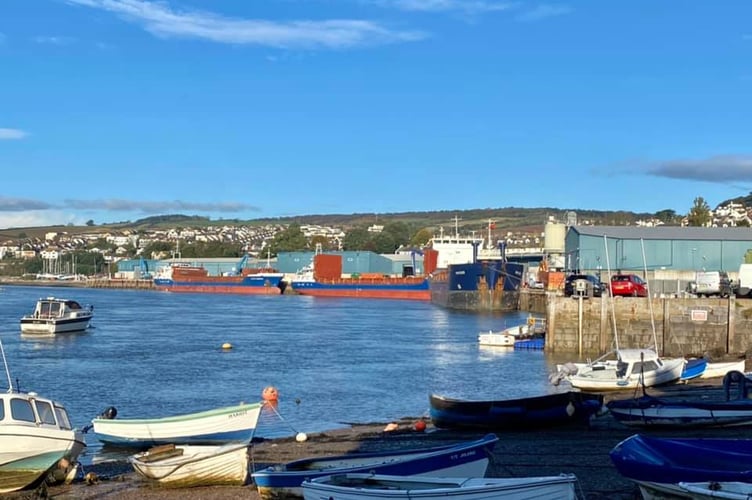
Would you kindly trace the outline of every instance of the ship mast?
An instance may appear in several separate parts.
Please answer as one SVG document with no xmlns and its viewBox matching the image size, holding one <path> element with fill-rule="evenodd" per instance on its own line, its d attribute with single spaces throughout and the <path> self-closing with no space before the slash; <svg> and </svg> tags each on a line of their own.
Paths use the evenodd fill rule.
<svg viewBox="0 0 752 500">
<path fill-rule="evenodd" d="M 487 248 L 490 249 L 492 248 L 492 231 L 495 227 L 495 223 L 492 219 L 488 219 L 488 233 Z"/>
<path fill-rule="evenodd" d="M 455 227 L 455 237 L 458 241 L 459 237 L 458 224 L 461 219 L 457 216 L 454 217 Z"/>
</svg>

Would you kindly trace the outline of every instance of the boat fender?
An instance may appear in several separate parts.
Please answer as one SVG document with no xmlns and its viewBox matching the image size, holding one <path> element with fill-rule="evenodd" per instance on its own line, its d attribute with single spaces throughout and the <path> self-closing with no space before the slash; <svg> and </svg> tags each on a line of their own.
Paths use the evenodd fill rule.
<svg viewBox="0 0 752 500">
<path fill-rule="evenodd" d="M 566 412 L 569 417 L 573 417 L 576 412 L 576 410 L 575 406 L 571 400 L 567 405 L 566 408 Z"/>
<path fill-rule="evenodd" d="M 726 401 L 746 399 L 748 395 L 747 380 L 745 374 L 739 371 L 730 371 L 723 377 L 723 385 Z M 736 387 L 735 395 L 731 396 L 735 385 Z"/>
</svg>

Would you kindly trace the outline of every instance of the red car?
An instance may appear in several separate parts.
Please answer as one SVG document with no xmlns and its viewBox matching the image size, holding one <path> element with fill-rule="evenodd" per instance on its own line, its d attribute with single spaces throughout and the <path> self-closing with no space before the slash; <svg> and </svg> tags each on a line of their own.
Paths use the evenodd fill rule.
<svg viewBox="0 0 752 500">
<path fill-rule="evenodd" d="M 611 281 L 611 290 L 612 296 L 623 296 L 644 297 L 648 297 L 647 283 L 640 277 L 634 274 L 617 274 L 612 276 Z"/>
</svg>

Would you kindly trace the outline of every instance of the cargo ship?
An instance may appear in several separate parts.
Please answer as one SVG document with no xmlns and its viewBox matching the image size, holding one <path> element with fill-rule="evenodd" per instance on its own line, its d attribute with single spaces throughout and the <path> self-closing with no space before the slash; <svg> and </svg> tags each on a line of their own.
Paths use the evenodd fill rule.
<svg viewBox="0 0 752 500">
<path fill-rule="evenodd" d="M 429 248 L 424 253 L 424 267 L 430 275 L 429 282 L 431 301 L 440 306 L 451 309 L 482 311 L 506 311 L 517 310 L 519 306 L 519 290 L 522 285 L 526 269 L 524 264 L 510 262 L 506 259 L 504 242 L 500 242 L 496 250 L 490 247 L 484 248 L 482 259 L 477 256 L 484 242 L 484 238 L 460 236 L 457 229 L 454 235 L 441 235 L 432 239 Z M 488 242 L 491 240 L 492 223 L 490 221 Z"/>
<path fill-rule="evenodd" d="M 430 291 L 427 277 L 415 276 L 395 277 L 374 273 L 368 273 L 354 274 L 349 277 L 342 277 L 342 259 L 341 255 L 325 254 L 315 254 L 311 264 L 302 269 L 291 281 L 292 290 L 302 295 L 325 297 L 346 297 L 395 299 L 430 300 Z"/>
<path fill-rule="evenodd" d="M 219 276 L 210 276 L 207 270 L 201 266 L 195 266 L 179 263 L 170 265 L 159 269 L 153 280 L 154 286 L 157 290 L 176 292 L 210 293 L 221 294 L 244 294 L 277 295 L 284 293 L 287 283 L 283 280 L 284 274 L 270 268 L 244 268 Z"/>
</svg>

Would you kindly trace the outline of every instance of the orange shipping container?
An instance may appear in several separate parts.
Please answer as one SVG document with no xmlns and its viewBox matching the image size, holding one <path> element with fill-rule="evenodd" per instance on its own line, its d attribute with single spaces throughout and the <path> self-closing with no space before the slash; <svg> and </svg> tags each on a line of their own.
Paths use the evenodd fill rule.
<svg viewBox="0 0 752 500">
<path fill-rule="evenodd" d="M 384 275 L 380 273 L 360 273 L 359 275 L 360 279 L 380 279 L 384 278 Z"/>
<path fill-rule="evenodd" d="M 340 279 L 342 274 L 342 255 L 326 254 L 318 254 L 314 256 L 314 275 L 315 279 Z"/>
<path fill-rule="evenodd" d="M 552 272 L 548 272 L 548 284 L 546 288 L 549 290 L 559 290 L 563 289 L 564 284 L 565 280 L 565 274 L 562 272 L 556 272 L 550 271 Z"/>
<path fill-rule="evenodd" d="M 438 251 L 434 249 L 425 249 L 424 252 L 423 260 L 424 274 L 428 275 L 432 273 L 437 269 L 438 257 Z"/>
</svg>

